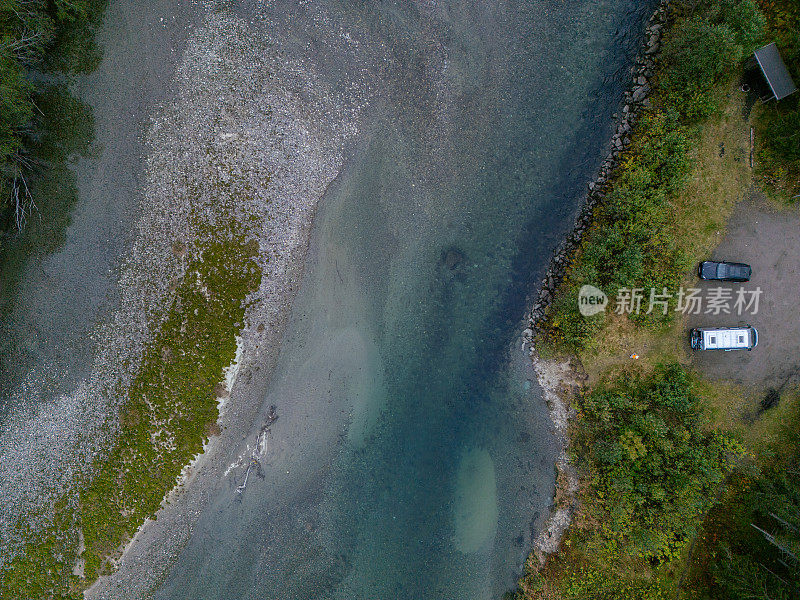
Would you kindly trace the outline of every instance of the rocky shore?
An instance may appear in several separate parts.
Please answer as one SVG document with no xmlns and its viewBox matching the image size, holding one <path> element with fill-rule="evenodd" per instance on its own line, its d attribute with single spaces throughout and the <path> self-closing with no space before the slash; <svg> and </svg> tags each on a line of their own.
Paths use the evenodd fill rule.
<svg viewBox="0 0 800 600">
<path fill-rule="evenodd" d="M 555 251 L 545 275 L 539 286 L 539 294 L 530 311 L 527 328 L 524 333 L 532 354 L 535 350 L 532 342 L 546 319 L 548 308 L 587 230 L 592 222 L 595 209 L 605 198 L 616 167 L 631 142 L 631 136 L 642 111 L 650 105 L 649 97 L 651 90 L 650 80 L 654 73 L 656 59 L 661 46 L 662 34 L 666 23 L 669 0 L 662 0 L 649 20 L 644 33 L 643 48 L 631 69 L 632 75 L 631 87 L 625 94 L 621 113 L 616 113 L 617 123 L 616 130 L 609 143 L 609 150 L 596 177 L 588 185 L 588 191 L 581 211 L 577 217 L 572 233 L 563 241 Z"/>
<path fill-rule="evenodd" d="M 625 94 L 621 114 L 617 114 L 616 130 L 609 143 L 609 151 L 597 175 L 588 185 L 587 195 L 572 232 L 558 247 L 551 260 L 528 318 L 528 326 L 523 333 L 523 348 L 528 347 L 561 449 L 556 464 L 557 475 L 555 496 L 550 514 L 534 543 L 533 552 L 528 562 L 528 569 L 537 570 L 543 566 L 547 556 L 557 551 L 563 536 L 569 527 L 578 503 L 579 477 L 568 456 L 568 425 L 574 411 L 570 406 L 572 398 L 578 393 L 585 378 L 579 365 L 573 364 L 572 360 L 542 359 L 537 352 L 535 340 L 541 332 L 548 317 L 548 309 L 581 243 L 584 234 L 592 224 L 595 209 L 603 202 L 622 156 L 630 145 L 634 127 L 643 110 L 649 106 L 650 84 L 667 20 L 668 0 L 662 0 L 648 21 L 644 34 L 643 47 L 631 68 L 632 78 L 631 88 Z"/>
</svg>

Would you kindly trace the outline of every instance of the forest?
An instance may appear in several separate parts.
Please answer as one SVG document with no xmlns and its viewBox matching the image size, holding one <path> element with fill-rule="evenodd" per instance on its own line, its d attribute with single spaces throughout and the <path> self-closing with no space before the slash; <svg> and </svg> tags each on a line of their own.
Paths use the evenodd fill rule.
<svg viewBox="0 0 800 600">
<path fill-rule="evenodd" d="M 4 231 L 22 228 L 37 206 L 30 182 L 37 172 L 48 167 L 46 160 L 36 152 L 44 132 L 43 124 L 47 119 L 41 98 L 63 77 L 70 74 L 92 72 L 100 60 L 100 52 L 94 40 L 95 32 L 101 22 L 107 0 L 0 0 L 0 228 Z"/>
</svg>

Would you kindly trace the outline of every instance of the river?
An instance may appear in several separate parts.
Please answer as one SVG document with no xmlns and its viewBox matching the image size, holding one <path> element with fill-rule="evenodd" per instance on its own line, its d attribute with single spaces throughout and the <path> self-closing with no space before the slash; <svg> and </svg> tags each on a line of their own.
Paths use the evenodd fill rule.
<svg viewBox="0 0 800 600">
<path fill-rule="evenodd" d="M 342 103 L 358 104 L 358 134 L 347 142 L 345 165 L 317 208 L 305 269 L 275 369 L 266 382 L 260 416 L 225 455 L 232 465 L 253 443 L 272 404 L 281 418 L 271 426 L 262 457 L 263 478 L 250 478 L 242 494 L 245 469 L 233 468 L 219 480 L 205 482 L 203 510 L 187 519 L 193 531 L 155 592 L 157 599 L 370 598 L 494 598 L 512 587 L 552 500 L 558 446 L 521 337 L 528 302 L 558 242 L 568 233 L 589 181 L 604 156 L 650 2 L 628 0 L 440 2 L 246 1 L 224 4 L 252 33 L 310 70 Z M 114 304 L 114 272 L 133 227 L 135 199 L 143 187 L 141 134 L 153 104 L 169 100 L 168 78 L 202 7 L 169 1 L 111 3 L 101 38 L 107 51 L 97 74 L 76 80 L 73 89 L 94 110 L 95 149 L 70 166 L 78 196 L 65 206 L 57 244 L 45 247 L 35 239 L 7 245 L 3 288 L 2 405 L 7 424 L 42 405 L 51 407 L 40 420 L 55 421 L 53 398 L 67 398 L 89 371 L 94 343 L 87 334 Z M 44 456 L 44 450 L 11 457 Z M 152 51 L 142 54 L 141 38 Z"/>
<path fill-rule="evenodd" d="M 243 469 L 218 486 L 156 598 L 492 598 L 512 587 L 553 496 L 555 446 L 542 396 L 519 342 L 527 297 L 578 209 L 587 182 L 599 164 L 647 6 L 621 0 L 580 2 L 462 3 L 346 3 L 245 5 L 239 8 L 257 34 L 277 39 L 287 52 L 303 55 L 335 89 L 358 77 L 354 65 L 379 71 L 380 86 L 365 111 L 361 133 L 352 145 L 346 167 L 325 195 L 317 212 L 307 267 L 278 364 L 262 406 L 276 405 L 280 418 L 271 428 L 264 459 L 264 479 L 254 479 L 240 496 Z M 251 444 L 261 425 L 260 420 L 245 441 Z M 334 36 L 353 41 L 344 50 Z"/>
</svg>

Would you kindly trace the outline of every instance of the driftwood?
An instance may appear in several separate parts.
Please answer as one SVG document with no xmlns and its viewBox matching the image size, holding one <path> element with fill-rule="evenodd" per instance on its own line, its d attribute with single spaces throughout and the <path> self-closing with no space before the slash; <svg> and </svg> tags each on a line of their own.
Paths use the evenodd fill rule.
<svg viewBox="0 0 800 600">
<path fill-rule="evenodd" d="M 267 421 L 264 427 L 265 428 L 271 425 L 278 420 L 279 416 L 277 414 L 275 405 L 271 405 L 268 410 Z"/>
<path fill-rule="evenodd" d="M 246 487 L 251 471 L 255 469 L 257 478 L 258 477 L 263 480 L 265 476 L 261 465 L 259 461 L 255 458 L 251 458 L 246 472 L 244 481 L 236 489 L 236 495 L 240 498 Z"/>
<path fill-rule="evenodd" d="M 279 417 L 276 411 L 276 406 L 272 405 L 268 409 L 267 420 L 261 429 L 257 440 L 256 449 L 251 457 L 246 471 L 244 480 L 236 489 L 236 498 L 240 499 L 247 485 L 251 471 L 255 470 L 255 475 L 261 479 L 265 479 L 265 475 L 261 463 L 256 456 L 266 452 L 266 445 L 268 436 L 271 432 L 270 427 Z"/>
<path fill-rule="evenodd" d="M 22 229 L 27 221 L 27 217 L 37 208 L 33 197 L 28 186 L 25 171 L 30 171 L 33 166 L 30 160 L 18 152 L 11 157 L 14 164 L 13 173 L 11 177 L 11 201 L 14 211 L 15 224 L 18 230 Z"/>
</svg>

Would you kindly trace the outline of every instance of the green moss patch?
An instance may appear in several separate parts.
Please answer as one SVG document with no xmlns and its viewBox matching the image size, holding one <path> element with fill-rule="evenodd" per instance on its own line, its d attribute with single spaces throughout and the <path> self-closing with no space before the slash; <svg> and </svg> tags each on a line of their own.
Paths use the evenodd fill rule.
<svg viewBox="0 0 800 600">
<path fill-rule="evenodd" d="M 255 259 L 259 244 L 248 240 L 231 225 L 205 234 L 195 256 L 190 257 L 186 273 L 172 297 L 169 312 L 145 350 L 141 366 L 129 390 L 129 401 L 121 413 L 118 439 L 106 457 L 97 463 L 93 477 L 82 487 L 76 499 L 59 503 L 54 524 L 27 547 L 27 551 L 0 574 L 0 598 L 75 598 L 100 575 L 113 571 L 113 561 L 144 520 L 153 516 L 185 466 L 198 454 L 218 417 L 217 392 L 225 368 L 236 358 L 236 336 L 244 326 L 245 298 L 259 287 L 262 273 Z M 85 562 L 83 578 L 72 572 L 79 553 L 79 530 L 86 545 L 79 557 Z"/>
</svg>

